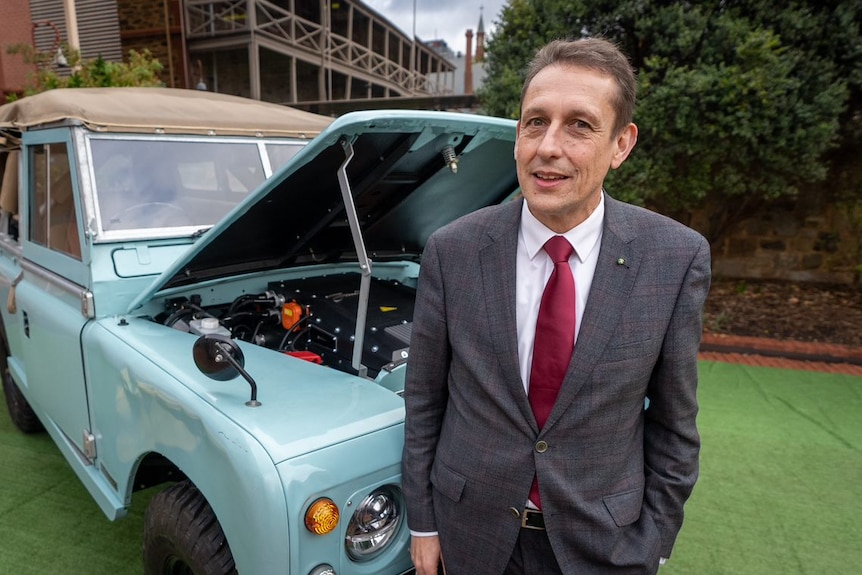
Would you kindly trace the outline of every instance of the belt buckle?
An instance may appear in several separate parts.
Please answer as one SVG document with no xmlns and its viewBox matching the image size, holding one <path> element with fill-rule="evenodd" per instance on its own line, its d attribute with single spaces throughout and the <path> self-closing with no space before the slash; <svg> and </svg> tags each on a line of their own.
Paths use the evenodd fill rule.
<svg viewBox="0 0 862 575">
<path fill-rule="evenodd" d="M 522 517 L 522 528 L 537 530 L 545 530 L 544 518 L 542 510 L 534 510 L 529 508 L 524 510 Z"/>
</svg>

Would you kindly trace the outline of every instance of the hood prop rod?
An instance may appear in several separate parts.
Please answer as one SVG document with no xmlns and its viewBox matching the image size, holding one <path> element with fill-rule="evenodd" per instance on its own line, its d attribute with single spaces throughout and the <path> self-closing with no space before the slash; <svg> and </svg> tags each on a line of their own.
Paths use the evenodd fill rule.
<svg viewBox="0 0 862 575">
<path fill-rule="evenodd" d="M 360 377 L 367 377 L 367 367 L 361 363 L 364 344 L 372 269 L 371 262 L 367 255 L 363 239 L 353 196 L 346 170 L 354 155 L 354 150 L 351 142 L 346 138 L 341 138 L 340 143 L 345 154 L 345 159 L 337 173 L 341 193 L 360 269 L 361 275 L 352 361 L 351 365 Z"/>
</svg>

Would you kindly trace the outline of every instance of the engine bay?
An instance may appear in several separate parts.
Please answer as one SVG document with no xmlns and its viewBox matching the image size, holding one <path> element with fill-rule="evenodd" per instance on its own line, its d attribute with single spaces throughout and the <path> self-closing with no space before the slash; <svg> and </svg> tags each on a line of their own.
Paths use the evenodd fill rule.
<svg viewBox="0 0 862 575">
<path fill-rule="evenodd" d="M 358 373 L 352 364 L 360 299 L 361 273 L 341 273 L 290 280 L 269 282 L 262 293 L 245 293 L 225 304 L 203 306 L 199 295 L 168 300 L 165 311 L 154 319 L 169 327 L 198 335 L 216 333 L 350 373 Z M 383 369 L 390 370 L 406 361 L 408 357 L 416 290 L 397 281 L 371 278 L 361 361 L 372 379 Z"/>
</svg>

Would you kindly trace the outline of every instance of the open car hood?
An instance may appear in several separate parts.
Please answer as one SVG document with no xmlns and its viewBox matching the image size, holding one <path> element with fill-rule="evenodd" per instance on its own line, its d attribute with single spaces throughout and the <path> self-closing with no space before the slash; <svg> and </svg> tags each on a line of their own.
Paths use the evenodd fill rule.
<svg viewBox="0 0 862 575">
<path fill-rule="evenodd" d="M 431 232 L 476 209 L 503 201 L 518 189 L 513 154 L 516 122 L 492 117 L 443 112 L 375 111 L 350 113 L 339 118 L 199 240 L 188 252 L 157 278 L 129 307 L 130 312 L 164 289 L 235 275 L 301 265 L 368 259 L 418 258 Z"/>
</svg>

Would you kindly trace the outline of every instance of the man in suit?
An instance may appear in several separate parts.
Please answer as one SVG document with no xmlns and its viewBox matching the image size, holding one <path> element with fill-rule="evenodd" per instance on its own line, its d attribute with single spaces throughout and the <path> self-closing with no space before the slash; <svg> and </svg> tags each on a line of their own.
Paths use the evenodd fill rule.
<svg viewBox="0 0 862 575">
<path fill-rule="evenodd" d="M 638 129 L 632 122 L 637 79 L 626 57 L 610 42 L 594 38 L 553 42 L 538 52 L 526 73 L 514 152 L 523 199 L 477 211 L 437 231 L 426 244 L 420 273 L 405 393 L 407 419 L 402 478 L 417 575 L 435 574 L 440 563 L 448 574 L 650 574 L 670 555 L 698 469 L 699 438 L 696 427 L 697 354 L 701 333 L 701 313 L 710 283 L 710 246 L 699 234 L 663 216 L 612 199 L 602 188 L 605 175 L 622 164 L 636 143 Z M 567 252 L 552 261 L 546 240 L 562 235 Z M 545 313 L 545 292 L 563 293 L 562 306 Z M 533 398 L 542 389 L 551 390 L 544 400 Z M 548 351 L 562 343 L 562 351 L 549 358 Z M 568 324 L 562 335 L 548 335 Z"/>
</svg>

